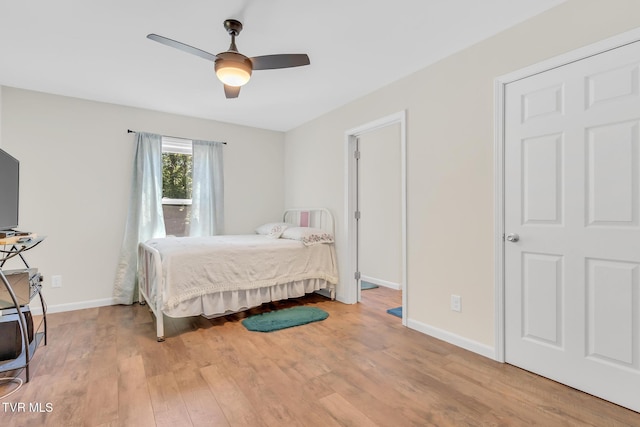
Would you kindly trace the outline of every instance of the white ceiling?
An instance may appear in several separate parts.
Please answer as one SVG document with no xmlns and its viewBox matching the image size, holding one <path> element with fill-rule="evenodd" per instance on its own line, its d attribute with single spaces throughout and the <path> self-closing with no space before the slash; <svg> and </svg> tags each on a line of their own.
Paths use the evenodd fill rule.
<svg viewBox="0 0 640 427">
<path fill-rule="evenodd" d="M 559 4 L 566 0 L 314 0 L 118 0 L 104 1 L 60 0 L 0 0 L 0 85 L 9 86 L 234 123 L 268 129 L 286 131 L 427 66 L 434 62 Z M 312 61 L 310 66 L 286 69 L 256 71 L 237 99 L 227 100 L 213 70 L 213 63 L 146 39 L 147 33 L 156 33 L 215 54 L 227 50 L 230 40 L 222 24 L 228 18 L 239 19 L 245 26 L 237 41 L 238 50 L 248 56 L 282 53 L 307 53 Z"/>
</svg>

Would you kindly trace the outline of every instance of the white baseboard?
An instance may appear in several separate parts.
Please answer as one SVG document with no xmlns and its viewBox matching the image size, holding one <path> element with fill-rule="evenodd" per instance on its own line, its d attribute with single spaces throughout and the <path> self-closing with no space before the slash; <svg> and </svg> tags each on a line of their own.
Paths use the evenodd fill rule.
<svg viewBox="0 0 640 427">
<path fill-rule="evenodd" d="M 410 319 L 409 318 L 406 325 L 410 328 L 459 347 L 491 359 L 495 361 L 495 349 L 492 347 L 466 338 L 438 328 Z"/>
<path fill-rule="evenodd" d="M 390 288 L 397 290 L 401 290 L 401 288 L 400 284 L 380 279 L 375 278 L 368 276 L 362 275 L 360 279 L 362 281 L 364 281 L 373 284 Z"/>
<path fill-rule="evenodd" d="M 84 301 L 80 302 L 52 305 L 47 305 L 47 313 L 57 313 L 92 308 L 115 305 L 114 298 L 104 298 L 104 299 Z M 42 315 L 42 308 L 39 306 L 34 306 L 30 308 L 34 315 Z"/>
</svg>

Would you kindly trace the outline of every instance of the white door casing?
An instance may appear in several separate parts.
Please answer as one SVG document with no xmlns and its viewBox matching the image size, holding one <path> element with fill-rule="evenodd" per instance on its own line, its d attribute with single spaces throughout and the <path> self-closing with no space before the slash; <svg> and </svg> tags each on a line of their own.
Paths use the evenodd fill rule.
<svg viewBox="0 0 640 427">
<path fill-rule="evenodd" d="M 349 279 L 353 278 L 347 285 L 346 303 L 357 303 L 360 299 L 360 282 L 352 274 L 356 272 L 357 262 L 357 222 L 354 215 L 357 205 L 357 164 L 354 155 L 358 137 L 365 134 L 390 125 L 400 124 L 400 143 L 401 181 L 400 185 L 401 195 L 401 279 L 403 314 L 402 325 L 407 326 L 407 300 L 408 296 L 407 275 L 407 215 L 406 162 L 406 114 L 404 110 L 345 131 L 345 172 L 346 178 L 345 225 L 349 255 L 348 263 Z"/>
<path fill-rule="evenodd" d="M 640 412 L 640 45 L 639 41 L 506 84 L 504 90 L 504 234 L 520 237 L 504 244 L 504 360 L 510 363 Z"/>
</svg>

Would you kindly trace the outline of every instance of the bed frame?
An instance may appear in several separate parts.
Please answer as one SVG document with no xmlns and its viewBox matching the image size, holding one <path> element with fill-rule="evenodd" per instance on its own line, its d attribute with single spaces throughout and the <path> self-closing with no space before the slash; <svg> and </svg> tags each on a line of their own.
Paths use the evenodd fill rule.
<svg viewBox="0 0 640 427">
<path fill-rule="evenodd" d="M 164 288 L 160 253 L 157 249 L 142 242 L 138 249 L 138 278 L 139 300 L 141 305 L 147 304 L 150 310 L 154 314 L 156 322 L 157 342 L 164 342 L 164 321 L 162 307 L 162 293 Z M 285 210 L 282 221 L 300 226 L 319 228 L 331 232 L 335 237 L 335 224 L 333 216 L 329 210 L 324 208 L 313 208 L 308 209 L 298 208 Z M 330 292 L 330 299 L 335 300 L 335 287 L 331 287 Z M 218 316 L 228 315 L 232 313 L 226 313 Z"/>
</svg>

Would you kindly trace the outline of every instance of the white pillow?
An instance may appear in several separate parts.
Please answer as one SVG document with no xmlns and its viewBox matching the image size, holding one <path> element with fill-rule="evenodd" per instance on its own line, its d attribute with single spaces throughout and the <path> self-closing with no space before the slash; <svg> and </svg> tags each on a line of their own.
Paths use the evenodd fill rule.
<svg viewBox="0 0 640 427">
<path fill-rule="evenodd" d="M 334 243 L 334 236 L 330 233 L 321 229 L 309 227 L 299 227 L 291 226 L 284 230 L 281 237 L 285 239 L 298 240 L 307 246 L 325 243 Z"/>
<path fill-rule="evenodd" d="M 265 235 L 271 238 L 275 239 L 280 238 L 283 233 L 287 228 L 291 226 L 291 224 L 282 222 L 275 223 L 267 223 L 260 226 L 255 230 L 256 234 Z"/>
</svg>

